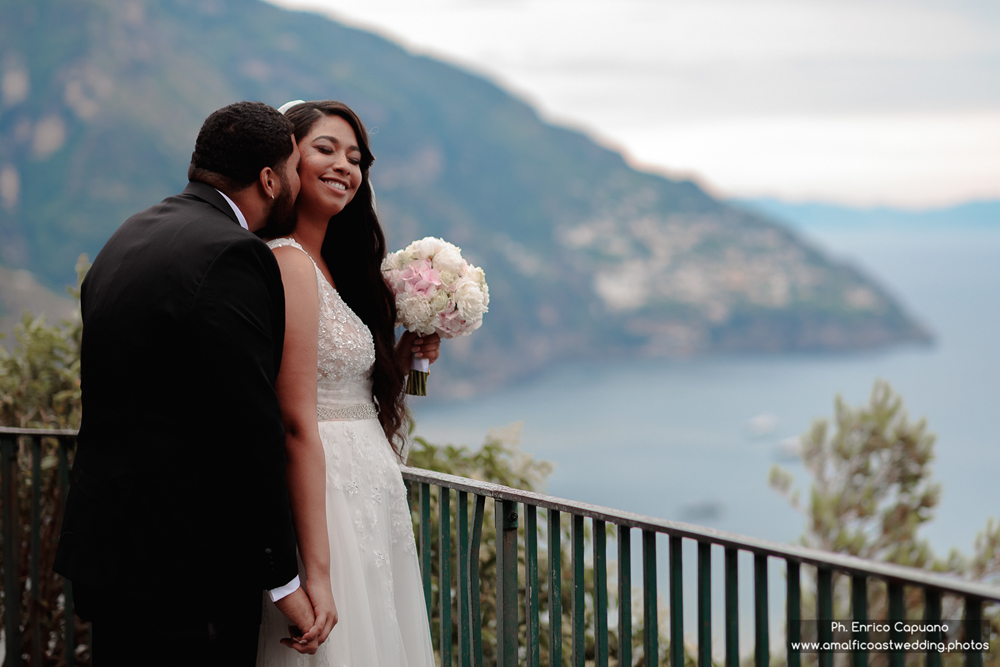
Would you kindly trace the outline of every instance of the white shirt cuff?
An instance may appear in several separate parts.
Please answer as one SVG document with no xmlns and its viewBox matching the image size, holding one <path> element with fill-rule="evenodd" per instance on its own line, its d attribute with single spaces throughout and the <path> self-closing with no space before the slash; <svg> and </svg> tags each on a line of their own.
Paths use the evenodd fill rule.
<svg viewBox="0 0 1000 667">
<path fill-rule="evenodd" d="M 272 602 L 276 602 L 296 591 L 300 586 L 300 580 L 297 574 L 288 584 L 268 591 L 270 597 Z"/>
</svg>

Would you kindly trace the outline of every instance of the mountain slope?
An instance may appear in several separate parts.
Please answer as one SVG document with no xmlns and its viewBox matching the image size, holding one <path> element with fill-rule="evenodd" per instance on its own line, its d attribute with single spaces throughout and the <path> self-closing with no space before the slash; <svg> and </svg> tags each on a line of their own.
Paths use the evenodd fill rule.
<svg viewBox="0 0 1000 667">
<path fill-rule="evenodd" d="M 253 0 L 11 0 L 0 6 L 0 32 L 3 100 L 0 117 L 0 232 L 4 239 L 0 263 L 30 269 L 50 286 L 70 282 L 78 253 L 94 254 L 123 219 L 183 187 L 190 153 L 200 123 L 212 110 L 238 99 L 258 99 L 277 105 L 289 99 L 339 98 L 354 107 L 370 126 L 376 160 L 372 173 L 380 213 L 392 249 L 424 235 L 442 236 L 462 246 L 467 258 L 486 269 L 493 300 L 483 328 L 471 338 L 451 342 L 438 372 L 455 393 L 492 386 L 561 359 L 624 355 L 686 355 L 711 352 L 852 349 L 928 337 L 888 295 L 854 269 L 831 262 L 783 227 L 712 198 L 694 183 L 636 172 L 619 156 L 577 133 L 543 123 L 530 107 L 486 81 L 431 59 L 412 55 L 388 41 L 313 15 L 287 11 Z"/>
</svg>

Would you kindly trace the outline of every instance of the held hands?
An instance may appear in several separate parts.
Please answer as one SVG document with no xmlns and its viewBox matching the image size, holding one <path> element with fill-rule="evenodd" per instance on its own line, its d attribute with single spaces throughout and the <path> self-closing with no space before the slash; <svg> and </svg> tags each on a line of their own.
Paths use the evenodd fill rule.
<svg viewBox="0 0 1000 667">
<path fill-rule="evenodd" d="M 315 626 L 303 635 L 302 639 L 310 641 L 314 639 L 318 642 L 317 646 L 325 642 L 339 618 L 329 578 L 323 579 L 314 576 L 307 579 L 306 584 L 307 592 L 312 603 L 315 619 Z"/>
<path fill-rule="evenodd" d="M 308 596 L 303 588 L 299 587 L 294 592 L 275 602 L 275 606 L 292 623 L 289 627 L 291 638 L 281 640 L 282 644 L 294 649 L 300 653 L 314 654 L 318 647 L 318 643 L 305 639 L 305 636 L 299 628 L 309 628 L 311 633 L 315 628 L 315 614 Z"/>
<path fill-rule="evenodd" d="M 433 363 L 439 358 L 441 339 L 438 333 L 421 336 L 409 331 L 404 331 L 396 345 L 396 354 L 397 360 L 404 372 L 408 372 L 411 367 L 411 363 L 414 358 L 426 358 L 429 363 Z"/>
<path fill-rule="evenodd" d="M 322 582 L 307 581 L 308 593 L 301 587 L 291 594 L 276 602 L 275 605 L 291 623 L 289 627 L 290 637 L 280 640 L 282 644 L 302 654 L 315 654 L 319 646 L 325 642 L 338 619 L 337 612 L 329 581 Z M 309 628 L 304 633 L 300 628 Z"/>
</svg>

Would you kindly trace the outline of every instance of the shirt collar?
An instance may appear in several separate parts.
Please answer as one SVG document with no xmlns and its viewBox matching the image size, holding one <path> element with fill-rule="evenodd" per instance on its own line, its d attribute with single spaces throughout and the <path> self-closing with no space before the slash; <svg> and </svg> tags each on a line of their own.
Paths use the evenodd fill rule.
<svg viewBox="0 0 1000 667">
<path fill-rule="evenodd" d="M 224 193 L 222 191 L 217 189 L 217 190 L 229 204 L 237 217 L 239 224 L 249 232 L 248 224 L 243 214 L 236 204 Z"/>
</svg>

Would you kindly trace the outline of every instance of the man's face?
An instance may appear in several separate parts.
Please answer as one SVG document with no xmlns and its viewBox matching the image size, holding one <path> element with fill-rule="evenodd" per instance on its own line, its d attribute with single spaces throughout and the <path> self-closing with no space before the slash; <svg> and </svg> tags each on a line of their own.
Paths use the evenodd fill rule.
<svg viewBox="0 0 1000 667">
<path fill-rule="evenodd" d="M 265 224 L 271 227 L 277 235 L 283 236 L 292 232 L 295 228 L 297 217 L 295 207 L 295 201 L 300 188 L 300 182 L 297 171 L 299 160 L 299 151 L 293 140 L 293 152 L 286 161 L 283 169 L 279 174 L 280 191 L 273 201 Z"/>
<path fill-rule="evenodd" d="M 301 157 L 299 149 L 292 134 L 291 139 L 293 150 L 287 159 L 284 166 L 284 175 L 288 182 L 291 188 L 291 200 L 296 201 L 300 189 L 300 181 L 298 173 L 298 169 Z M 283 180 L 283 188 L 285 183 Z"/>
</svg>

